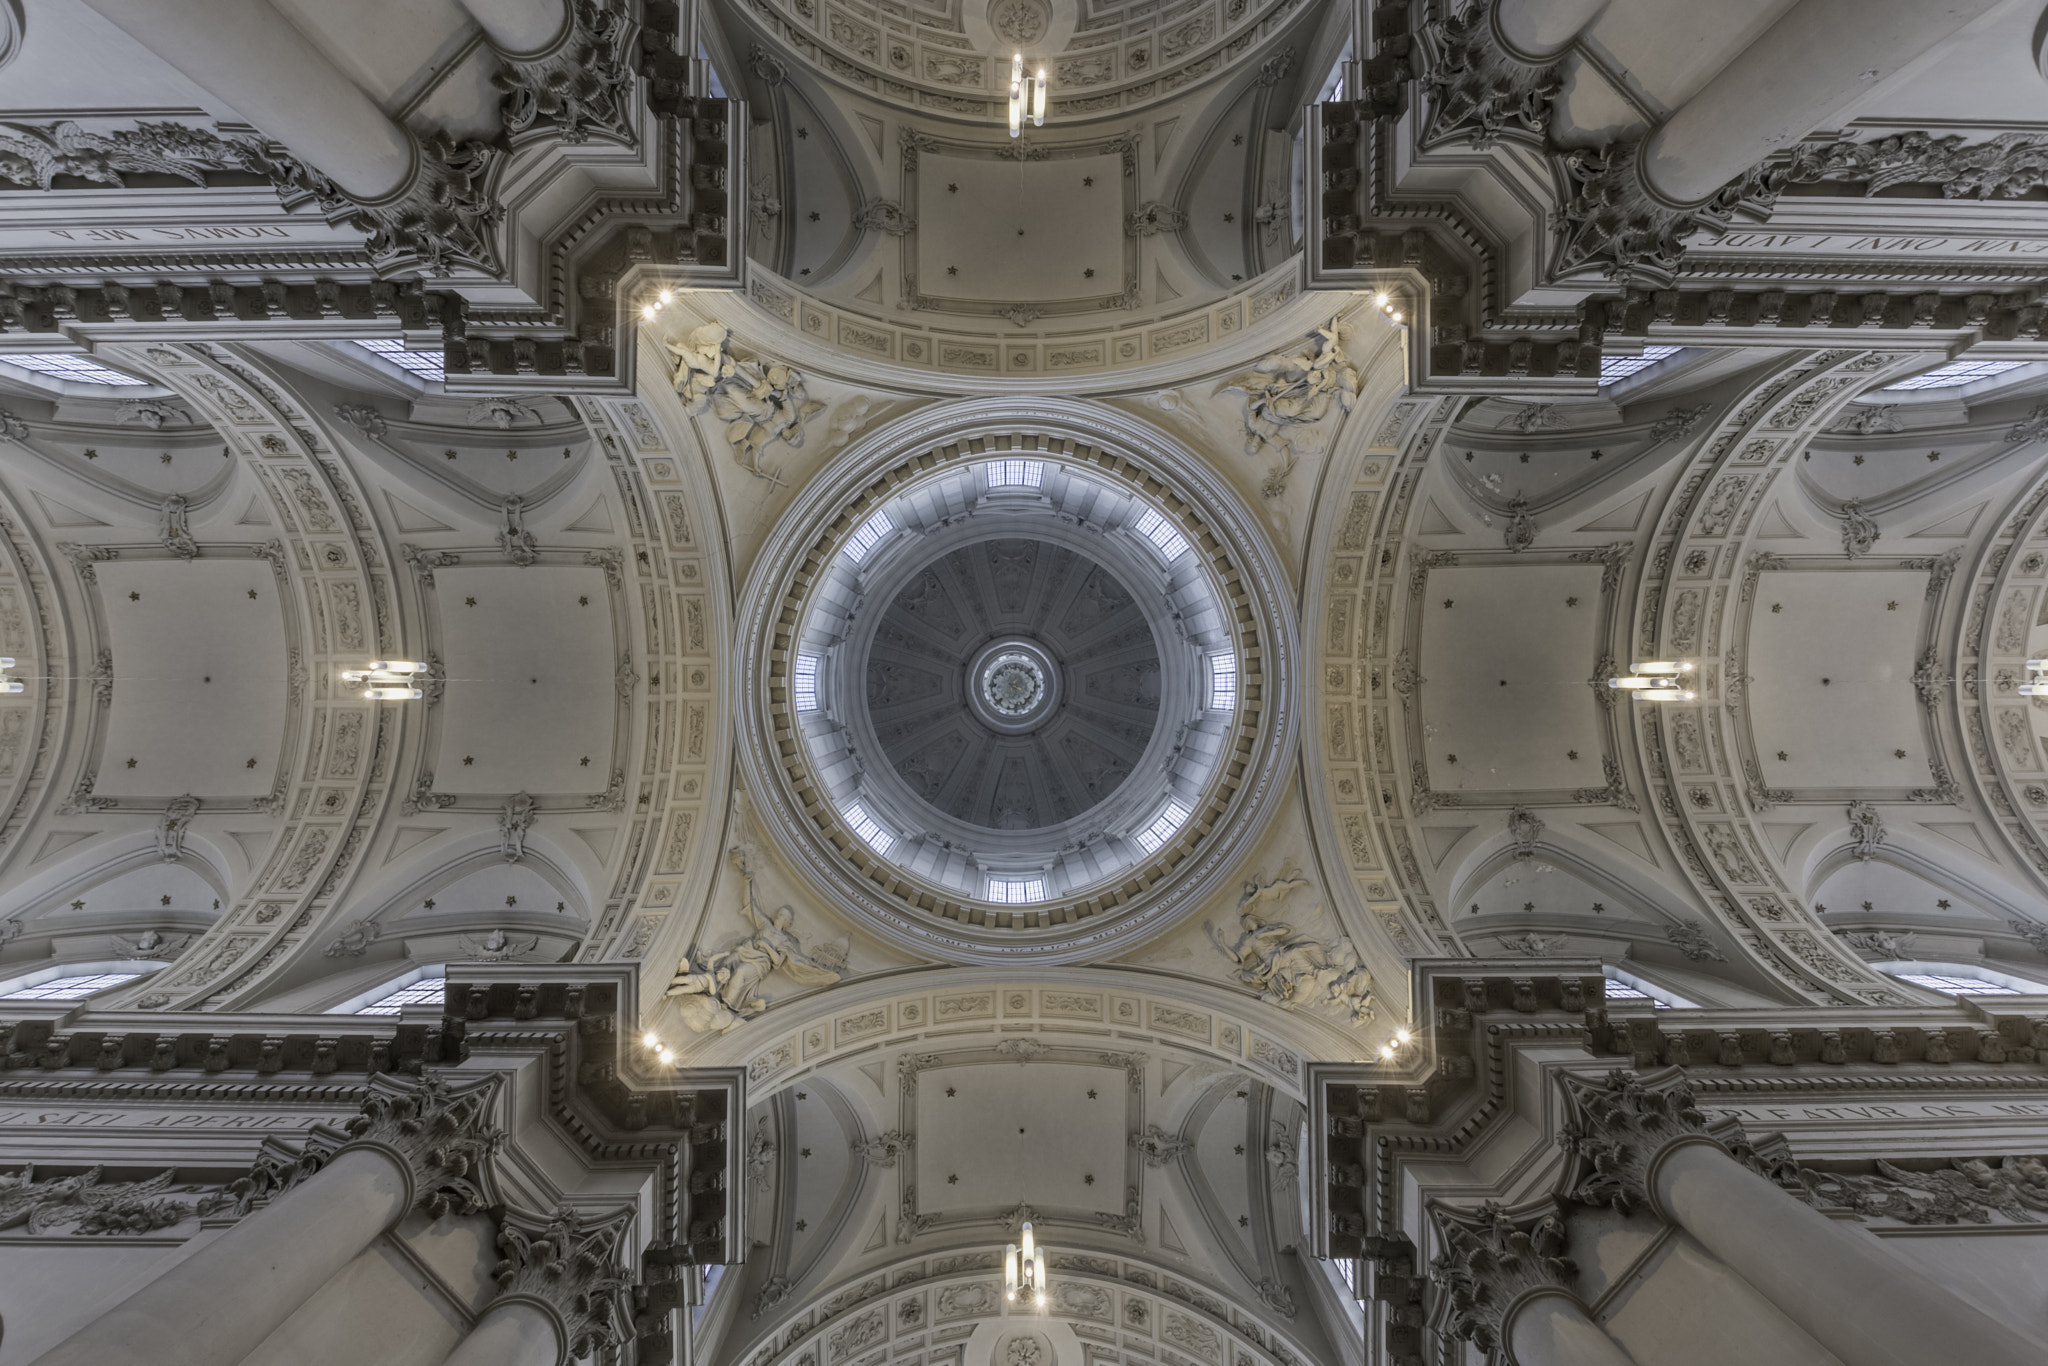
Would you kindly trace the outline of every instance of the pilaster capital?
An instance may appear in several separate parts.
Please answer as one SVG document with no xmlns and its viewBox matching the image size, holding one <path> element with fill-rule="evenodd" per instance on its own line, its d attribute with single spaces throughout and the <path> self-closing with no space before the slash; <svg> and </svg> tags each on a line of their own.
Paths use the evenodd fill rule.
<svg viewBox="0 0 2048 1366">
<path fill-rule="evenodd" d="M 492 1161 L 506 1140 L 506 1133 L 491 1123 L 502 1079 L 494 1075 L 457 1087 L 439 1073 L 427 1073 L 417 1078 L 377 1077 L 359 1115 L 347 1122 L 348 1148 L 373 1147 L 391 1157 L 409 1177 L 409 1205 L 436 1217 L 448 1212 L 474 1213 L 500 1205 Z"/>
<path fill-rule="evenodd" d="M 497 1304 L 516 1299 L 535 1304 L 556 1319 L 565 1349 L 562 1361 L 579 1360 L 618 1348 L 630 1335 L 632 1323 L 631 1290 L 618 1257 L 633 1214 L 624 1208 L 589 1226 L 577 1212 L 564 1204 L 546 1217 L 515 1210 L 504 1214 L 496 1244 L 501 1257 L 491 1273 L 499 1286 Z"/>
<path fill-rule="evenodd" d="M 1564 1253 L 1567 1232 L 1554 1204 L 1516 1212 L 1490 1202 L 1473 1211 L 1437 1205 L 1430 1209 L 1442 1249 L 1430 1264 L 1430 1277 L 1442 1292 L 1437 1311 L 1439 1330 L 1454 1333 L 1491 1355 L 1508 1339 L 1510 1320 L 1522 1304 L 1538 1294 L 1553 1293 L 1576 1298 L 1577 1267 Z"/>
</svg>

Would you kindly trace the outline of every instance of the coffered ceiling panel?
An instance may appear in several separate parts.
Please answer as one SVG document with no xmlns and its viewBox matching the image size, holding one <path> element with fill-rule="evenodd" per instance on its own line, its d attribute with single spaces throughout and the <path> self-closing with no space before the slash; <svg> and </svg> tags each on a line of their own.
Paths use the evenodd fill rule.
<svg viewBox="0 0 2048 1366">
<path fill-rule="evenodd" d="M 447 681 L 443 725 L 434 767 L 444 791 L 570 793 L 604 789 L 613 746 L 615 678 L 619 657 L 604 573 L 592 567 L 507 565 L 437 570 L 436 592 Z"/>
<path fill-rule="evenodd" d="M 925 1072 L 916 1093 L 918 1208 L 932 1214 L 1009 1209 L 1025 1198 L 1037 1206 L 1071 1212 L 1120 1214 L 1124 1207 L 1128 1114 L 1126 1074 L 1121 1064 L 1081 1065 L 1021 1059 L 1015 1063 L 942 1067 Z"/>
<path fill-rule="evenodd" d="M 1431 786 L 1440 791 L 1490 793 L 1599 786 L 1605 733 L 1601 711 L 1588 681 L 1604 648 L 1600 635 L 1601 569 L 1575 565 L 1504 565 L 1497 568 L 1442 567 L 1429 573 L 1425 593 L 1420 657 L 1423 733 Z"/>
<path fill-rule="evenodd" d="M 255 797 L 270 792 L 284 728 L 288 658 L 275 574 L 265 560 L 249 557 L 104 563 L 96 568 L 112 663 L 111 704 L 95 793 L 112 798 L 198 796 Z"/>
<path fill-rule="evenodd" d="M 1761 771 L 1768 787 L 1790 789 L 1895 788 L 1925 785 L 1929 758 L 1913 678 L 1928 584 L 1925 571 L 1767 573 L 1759 578 L 1750 631 L 1754 737 Z"/>
</svg>

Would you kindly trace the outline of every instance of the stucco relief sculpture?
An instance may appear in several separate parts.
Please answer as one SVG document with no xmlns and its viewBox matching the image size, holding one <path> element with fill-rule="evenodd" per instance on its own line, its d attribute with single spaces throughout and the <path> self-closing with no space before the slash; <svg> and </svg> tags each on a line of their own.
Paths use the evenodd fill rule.
<svg viewBox="0 0 2048 1366">
<path fill-rule="evenodd" d="M 207 1191 L 204 1187 L 174 1184 L 171 1170 L 143 1181 L 102 1183 L 103 1168 L 96 1166 L 81 1175 L 37 1180 L 32 1165 L 14 1174 L 0 1173 L 0 1231 L 19 1230 L 34 1234 L 68 1226 L 80 1234 L 133 1235 L 169 1227 L 192 1217 L 211 1215 L 233 1206 L 233 1198 L 214 1189 L 191 1201 L 172 1198 Z"/>
<path fill-rule="evenodd" d="M 760 467 L 761 451 L 776 438 L 795 448 L 803 446 L 805 424 L 826 406 L 807 397 L 802 374 L 787 365 L 739 355 L 732 349 L 730 330 L 716 323 L 696 328 L 684 340 L 664 343 L 678 364 L 673 377 L 676 391 L 692 414 L 707 412 L 725 424 L 726 437 L 743 469 L 774 482 L 775 476 Z"/>
<path fill-rule="evenodd" d="M 1310 351 L 1271 356 L 1217 388 L 1216 394 L 1237 393 L 1244 395 L 1245 452 L 1254 457 L 1270 444 L 1284 457 L 1271 479 L 1282 480 L 1302 456 L 1320 453 L 1329 441 L 1329 433 L 1317 426 L 1336 407 L 1340 414 L 1348 413 L 1358 397 L 1358 371 L 1345 357 L 1338 328 L 1335 323 L 1316 331 Z"/>
<path fill-rule="evenodd" d="M 744 880 L 742 912 L 754 932 L 727 950 L 700 954 L 695 961 L 683 957 L 665 995 L 676 1001 L 679 1015 L 686 1027 L 698 1032 L 725 1031 L 766 1011 L 768 1002 L 757 994 L 765 979 L 778 971 L 802 986 L 828 986 L 840 980 L 844 971 L 847 947 L 844 939 L 816 946 L 807 954 L 792 929 L 794 910 L 787 905 L 764 915 L 755 907 L 752 866 L 747 851 L 736 847 L 730 853 Z"/>
<path fill-rule="evenodd" d="M 1219 948 L 1234 961 L 1237 980 L 1267 1002 L 1285 1009 L 1318 1009 L 1333 1013 L 1358 1026 L 1373 1019 L 1372 980 L 1349 939 L 1340 935 L 1334 944 L 1306 936 L 1290 924 L 1271 918 L 1263 908 L 1276 904 L 1298 887 L 1309 885 L 1303 877 L 1283 877 L 1268 883 L 1246 882 L 1237 908 L 1243 933 L 1233 942 L 1212 924 L 1207 929 Z"/>
</svg>

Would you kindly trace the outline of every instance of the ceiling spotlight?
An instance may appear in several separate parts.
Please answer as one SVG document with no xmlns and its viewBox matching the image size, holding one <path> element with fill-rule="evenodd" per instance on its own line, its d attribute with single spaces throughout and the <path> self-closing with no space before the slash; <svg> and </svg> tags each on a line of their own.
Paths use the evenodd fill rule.
<svg viewBox="0 0 2048 1366">
<path fill-rule="evenodd" d="M 650 1049 L 658 1049 L 662 1047 L 662 1041 L 658 1035 L 650 1031 L 643 1035 L 643 1045 Z"/>
<path fill-rule="evenodd" d="M 658 303 L 664 307 L 671 303 L 674 297 L 673 292 L 668 289 L 663 289 L 658 296 Z"/>
<path fill-rule="evenodd" d="M 656 304 L 650 303 L 643 306 L 642 311 L 643 317 L 650 321 L 657 316 L 659 310 Z"/>
</svg>

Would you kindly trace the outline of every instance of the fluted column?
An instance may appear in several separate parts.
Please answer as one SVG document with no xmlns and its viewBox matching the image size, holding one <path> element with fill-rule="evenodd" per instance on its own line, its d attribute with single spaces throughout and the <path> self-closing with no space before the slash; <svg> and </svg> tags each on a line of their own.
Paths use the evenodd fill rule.
<svg viewBox="0 0 2048 1366">
<path fill-rule="evenodd" d="M 1499 0 L 1494 12 L 1495 31 L 1503 43 L 1520 56 L 1531 59 L 1546 59 L 1566 48 L 1605 7 L 1609 0 Z"/>
<path fill-rule="evenodd" d="M 1800 0 L 1647 138 L 1641 149 L 1641 172 L 1651 190 L 1680 206 L 1700 203 L 1759 162 L 1824 125 L 1870 89 L 2004 0 Z"/>
<path fill-rule="evenodd" d="M 444 1366 L 563 1366 L 623 1343 L 632 1322 L 627 1283 L 617 1260 L 621 1244 L 633 1218 L 631 1208 L 621 1209 L 590 1226 L 574 1210 L 564 1206 L 546 1219 L 512 1210 L 504 1215 L 496 1242 L 501 1259 L 492 1270 L 500 1290 L 497 1298 L 445 1361 Z"/>
<path fill-rule="evenodd" d="M 462 5 L 477 21 L 494 46 L 509 56 L 528 56 L 548 50 L 562 37 L 569 24 L 566 0 L 461 0 Z"/>
<path fill-rule="evenodd" d="M 85 0 L 93 8 L 268 136 L 282 143 L 358 201 L 377 201 L 399 192 L 412 178 L 416 153 L 413 140 L 302 33 L 265 0 Z"/>
<path fill-rule="evenodd" d="M 486 1125 L 496 1080 L 458 1092 L 433 1079 L 408 1085 L 385 1081 L 351 1125 L 352 1140 L 319 1169 L 38 1358 L 34 1366 L 236 1366 L 346 1265 L 417 1206 L 472 1209 L 489 1203 L 477 1165 L 502 1138 Z"/>
<path fill-rule="evenodd" d="M 2048 1359 L 2048 1344 L 2010 1327 L 1935 1284 L 1857 1224 L 1835 1222 L 1736 1159 L 1719 1139 L 1740 1134 L 1711 1132 L 1676 1067 L 1646 1079 L 1613 1073 L 1604 1083 L 1567 1075 L 1561 1079 L 1571 1116 L 1563 1139 L 1572 1164 L 1566 1180 L 1573 1199 L 1625 1208 L 1646 1204 L 1667 1221 L 1680 1227 L 1847 1366 L 1924 1366 L 1931 1362 L 1969 1362 L 1973 1366 L 2035 1366 Z"/>
</svg>

